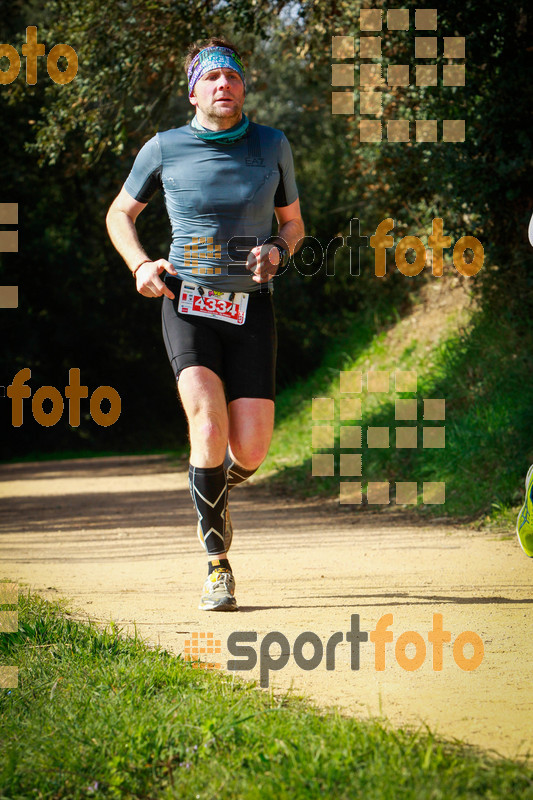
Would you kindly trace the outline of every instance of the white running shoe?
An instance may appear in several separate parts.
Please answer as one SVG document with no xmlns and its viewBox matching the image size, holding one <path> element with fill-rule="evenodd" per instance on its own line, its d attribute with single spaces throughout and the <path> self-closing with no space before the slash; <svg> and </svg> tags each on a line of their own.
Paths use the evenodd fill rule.
<svg viewBox="0 0 533 800">
<path fill-rule="evenodd" d="M 234 611 L 238 610 L 236 600 L 234 596 L 235 588 L 235 581 L 231 571 L 222 567 L 216 567 L 207 578 L 203 587 L 203 591 L 199 607 L 200 610 L 223 611 Z"/>
</svg>

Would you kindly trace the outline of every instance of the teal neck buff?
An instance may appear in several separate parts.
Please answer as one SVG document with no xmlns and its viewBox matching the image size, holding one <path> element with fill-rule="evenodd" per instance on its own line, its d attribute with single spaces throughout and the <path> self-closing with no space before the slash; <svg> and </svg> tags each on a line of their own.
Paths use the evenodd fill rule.
<svg viewBox="0 0 533 800">
<path fill-rule="evenodd" d="M 217 131 L 206 129 L 199 123 L 196 116 L 193 119 L 190 124 L 195 136 L 205 141 L 214 142 L 220 144 L 229 144 L 237 141 L 245 135 L 248 129 L 249 121 L 243 112 L 242 118 L 238 123 L 229 129 Z"/>
</svg>

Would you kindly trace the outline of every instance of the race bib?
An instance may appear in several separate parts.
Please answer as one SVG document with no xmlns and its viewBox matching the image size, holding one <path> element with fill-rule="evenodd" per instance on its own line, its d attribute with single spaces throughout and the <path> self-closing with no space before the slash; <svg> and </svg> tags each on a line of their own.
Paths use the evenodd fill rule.
<svg viewBox="0 0 533 800">
<path fill-rule="evenodd" d="M 248 299 L 248 294 L 243 292 L 234 293 L 222 292 L 197 285 L 183 280 L 180 293 L 178 309 L 181 313 L 218 319 L 234 324 L 241 325 L 245 322 Z"/>
</svg>

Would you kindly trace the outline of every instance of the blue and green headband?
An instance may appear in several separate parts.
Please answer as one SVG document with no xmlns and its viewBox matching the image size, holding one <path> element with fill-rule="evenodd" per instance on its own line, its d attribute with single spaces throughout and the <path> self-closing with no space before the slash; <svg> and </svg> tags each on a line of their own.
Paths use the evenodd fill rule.
<svg viewBox="0 0 533 800">
<path fill-rule="evenodd" d="M 188 85 L 189 97 L 192 93 L 196 82 L 207 72 L 217 69 L 226 68 L 231 69 L 238 73 L 242 80 L 245 87 L 245 77 L 244 66 L 239 56 L 232 50 L 226 47 L 212 46 L 203 49 L 196 55 L 190 65 L 187 73 L 188 79 Z"/>
</svg>

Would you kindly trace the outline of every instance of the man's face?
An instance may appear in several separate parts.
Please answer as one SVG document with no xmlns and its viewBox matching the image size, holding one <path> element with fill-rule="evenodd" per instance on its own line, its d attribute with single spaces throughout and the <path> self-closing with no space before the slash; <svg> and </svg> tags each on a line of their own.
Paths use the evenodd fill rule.
<svg viewBox="0 0 533 800">
<path fill-rule="evenodd" d="M 196 82 L 193 94 L 189 98 L 191 103 L 206 117 L 213 120 L 230 119 L 235 118 L 235 122 L 239 121 L 245 97 L 244 85 L 238 73 L 228 68 L 220 68 L 209 71 Z"/>
</svg>

